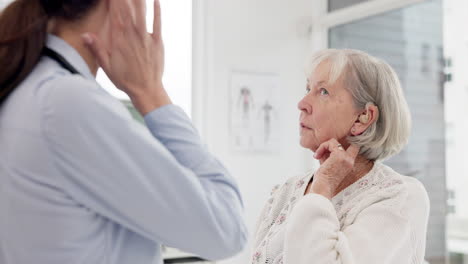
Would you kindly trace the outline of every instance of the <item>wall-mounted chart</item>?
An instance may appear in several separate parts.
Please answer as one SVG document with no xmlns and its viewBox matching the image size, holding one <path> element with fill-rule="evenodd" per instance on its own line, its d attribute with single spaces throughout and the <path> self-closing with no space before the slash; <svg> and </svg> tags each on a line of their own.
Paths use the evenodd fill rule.
<svg viewBox="0 0 468 264">
<path fill-rule="evenodd" d="M 262 73 L 233 71 L 231 75 L 230 94 L 230 142 L 230 146 L 233 151 L 264 152 L 270 152 L 279 148 L 280 138 L 280 92 L 279 75 L 271 73 Z"/>
</svg>

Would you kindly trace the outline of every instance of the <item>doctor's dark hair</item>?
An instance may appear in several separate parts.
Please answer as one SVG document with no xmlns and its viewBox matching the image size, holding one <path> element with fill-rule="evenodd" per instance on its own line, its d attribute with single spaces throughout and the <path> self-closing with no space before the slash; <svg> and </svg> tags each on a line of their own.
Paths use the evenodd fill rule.
<svg viewBox="0 0 468 264">
<path fill-rule="evenodd" d="M 57 18 L 69 21 L 73 21 L 78 20 L 85 16 L 100 0 L 15 0 L 0 12 L 0 105 L 5 101 L 8 96 L 31 72 L 39 61 L 41 53 L 46 43 L 48 23 L 51 18 Z"/>
</svg>

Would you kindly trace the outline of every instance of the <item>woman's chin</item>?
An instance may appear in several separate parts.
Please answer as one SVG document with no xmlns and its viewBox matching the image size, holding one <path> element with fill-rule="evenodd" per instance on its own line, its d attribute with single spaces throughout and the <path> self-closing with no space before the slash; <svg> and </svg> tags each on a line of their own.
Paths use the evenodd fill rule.
<svg viewBox="0 0 468 264">
<path fill-rule="evenodd" d="M 304 148 L 311 150 L 313 152 L 314 152 L 318 149 L 318 145 L 313 142 L 310 141 L 302 138 L 300 140 L 300 145 Z"/>
</svg>

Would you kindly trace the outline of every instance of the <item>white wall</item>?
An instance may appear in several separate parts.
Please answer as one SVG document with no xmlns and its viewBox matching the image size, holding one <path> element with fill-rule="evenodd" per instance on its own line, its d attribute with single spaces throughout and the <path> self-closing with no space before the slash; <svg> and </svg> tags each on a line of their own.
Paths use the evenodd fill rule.
<svg viewBox="0 0 468 264">
<path fill-rule="evenodd" d="M 195 0 L 194 7 L 195 28 L 194 33 L 194 106 L 193 117 L 211 151 L 215 153 L 227 166 L 237 179 L 244 197 L 246 217 L 250 230 L 253 231 L 256 219 L 273 185 L 284 182 L 289 177 L 305 171 L 313 166 L 312 153 L 304 150 L 299 146 L 297 102 L 305 92 L 305 81 L 304 66 L 308 56 L 309 44 L 306 36 L 300 37 L 297 30 L 298 24 L 313 11 L 313 1 L 307 0 L 286 1 L 272 0 L 239 0 L 233 1 Z M 281 151 L 269 154 L 236 154 L 229 149 L 229 79 L 231 70 L 241 70 L 278 73 L 281 80 L 281 91 L 282 105 L 279 111 L 282 119 L 282 135 Z M 250 247 L 243 254 L 221 263 L 250 263 Z"/>
</svg>

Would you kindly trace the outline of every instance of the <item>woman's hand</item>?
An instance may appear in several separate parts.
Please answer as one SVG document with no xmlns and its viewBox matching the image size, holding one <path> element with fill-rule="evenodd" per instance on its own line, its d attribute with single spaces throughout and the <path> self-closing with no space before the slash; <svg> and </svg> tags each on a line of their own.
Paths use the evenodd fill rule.
<svg viewBox="0 0 468 264">
<path fill-rule="evenodd" d="M 307 193 L 316 193 L 324 196 L 330 199 L 334 196 L 338 187 L 345 177 L 353 170 L 356 158 L 360 149 L 357 145 L 351 145 L 345 150 L 336 139 L 330 139 L 320 145 L 313 157 L 320 161 L 321 166 L 314 175 L 312 184 Z"/>
<path fill-rule="evenodd" d="M 116 87 L 128 94 L 135 106 L 143 115 L 158 107 L 171 103 L 162 83 L 162 77 L 164 69 L 164 50 L 161 32 L 161 17 L 159 0 L 154 1 L 154 15 L 153 34 L 148 33 L 146 29 L 146 9 L 145 0 L 109 0 L 109 23 L 104 31 L 106 37 L 88 33 L 84 34 L 83 38 L 101 66 Z"/>
</svg>

